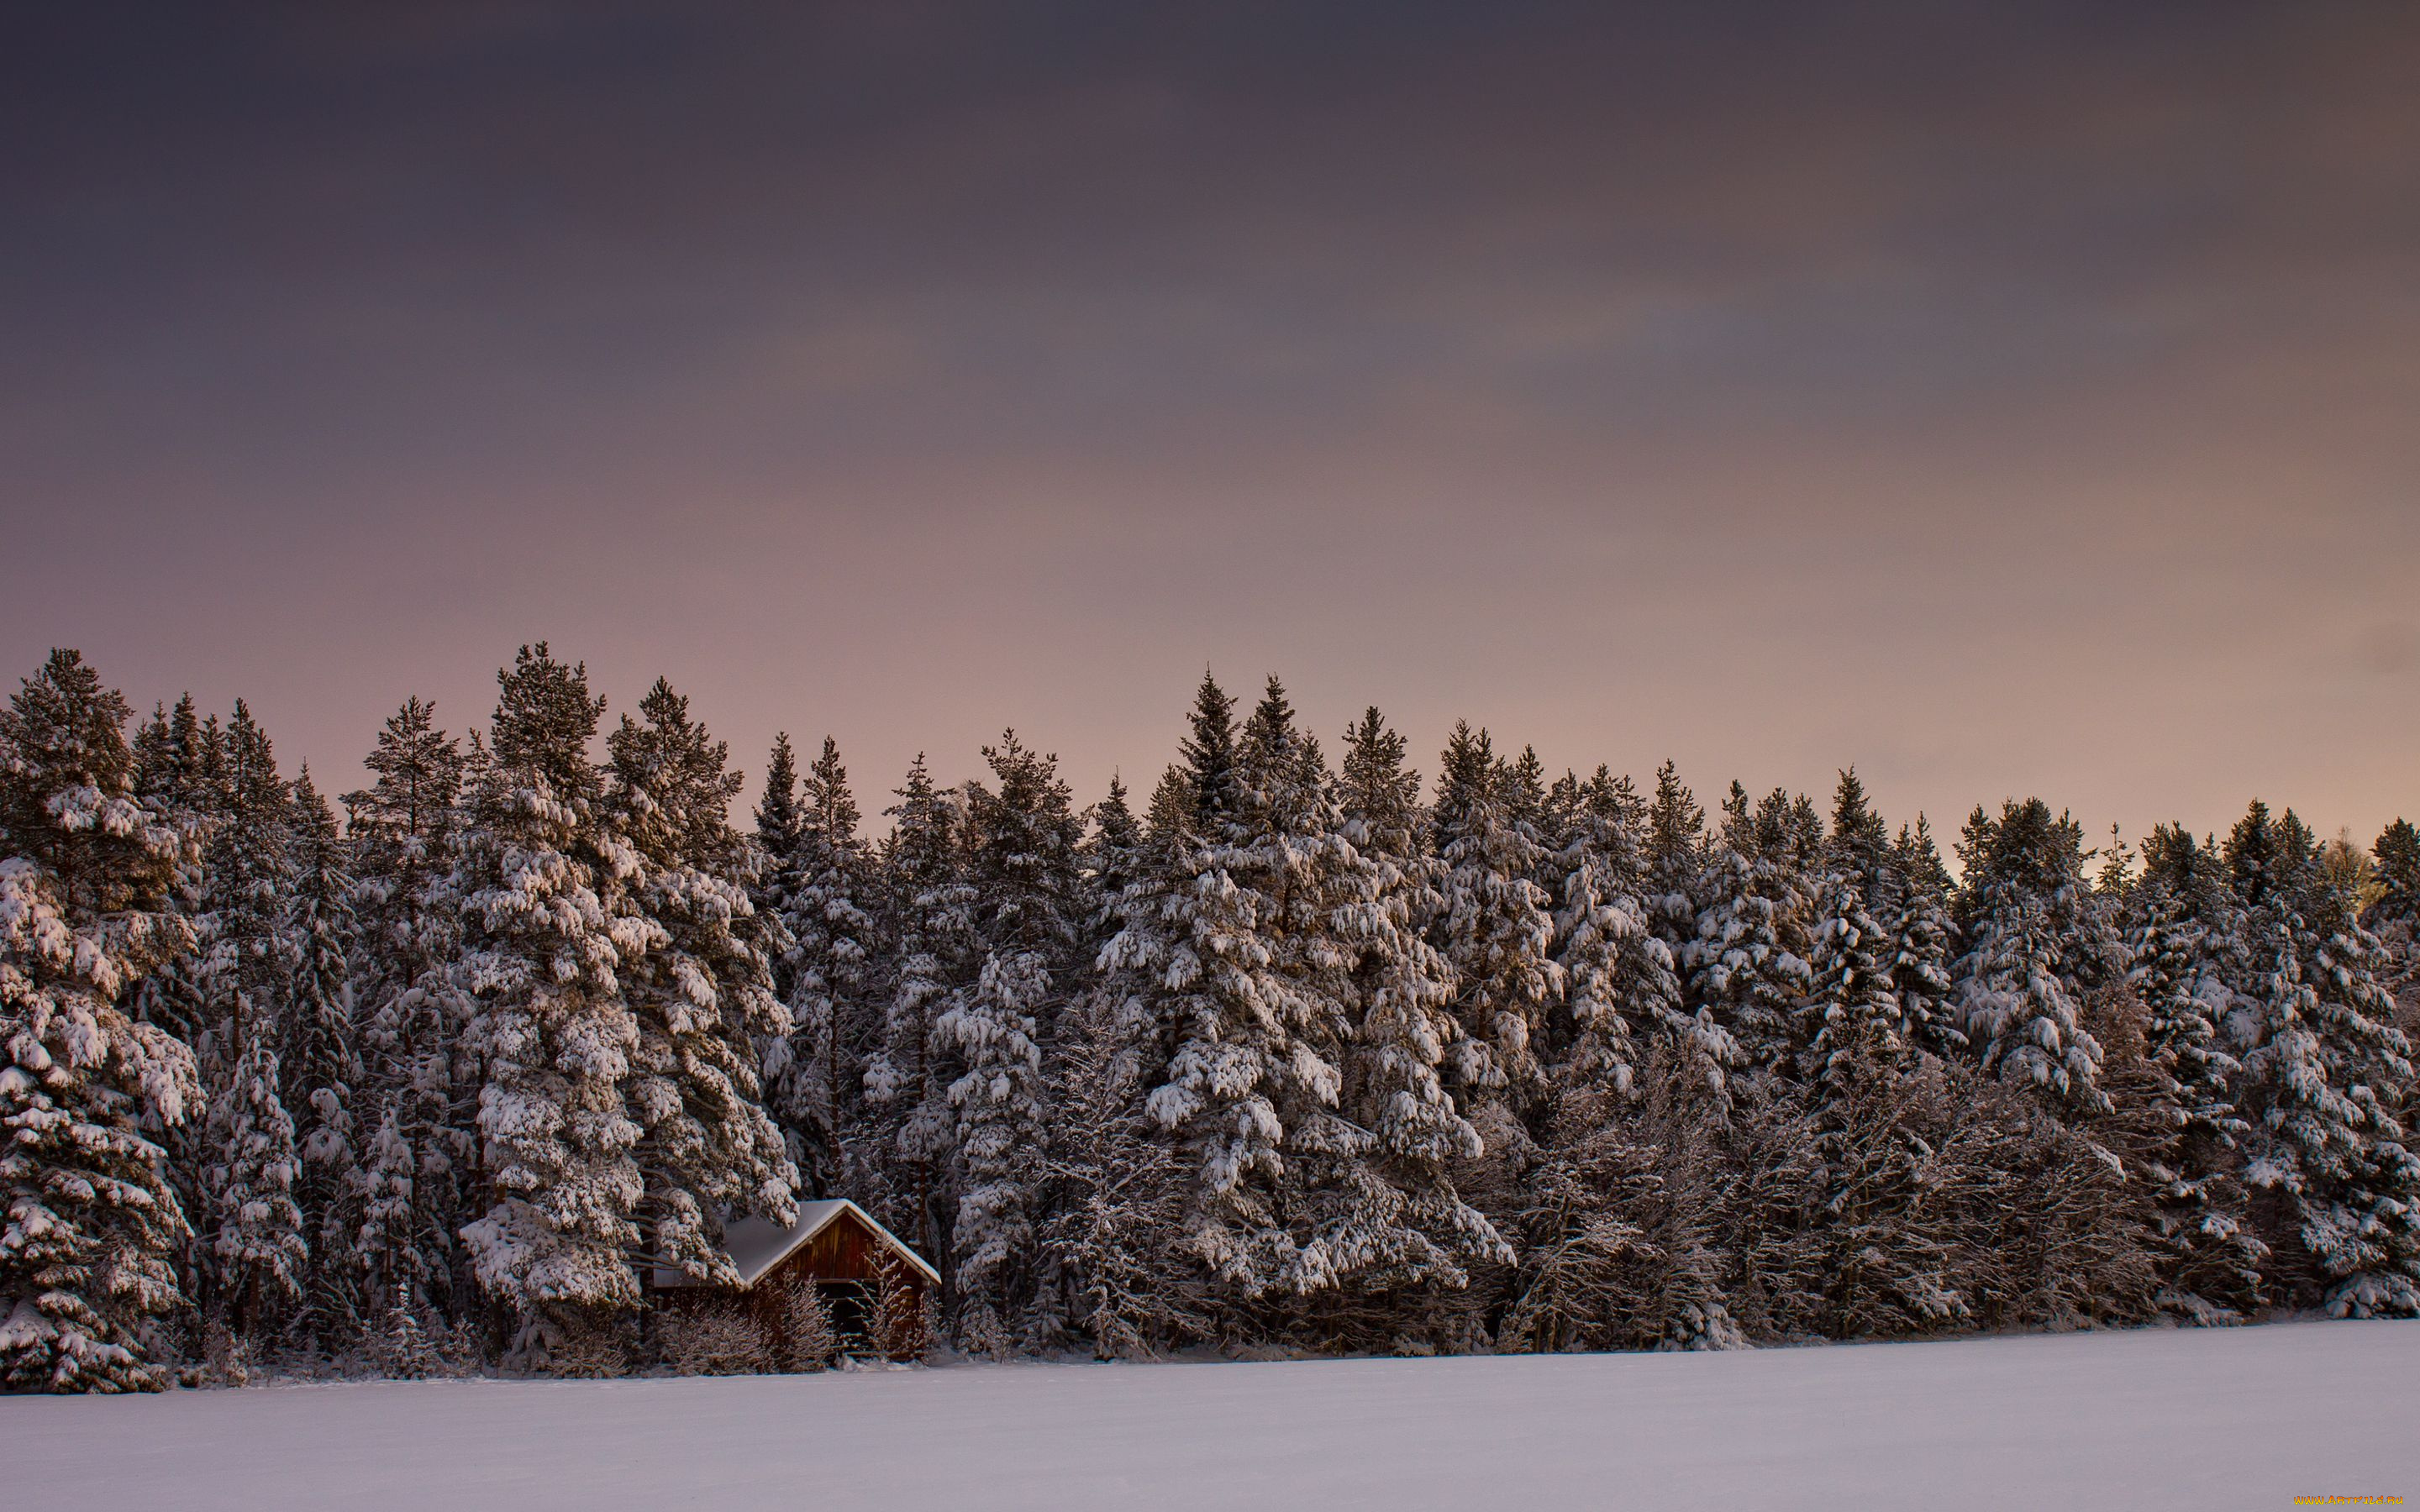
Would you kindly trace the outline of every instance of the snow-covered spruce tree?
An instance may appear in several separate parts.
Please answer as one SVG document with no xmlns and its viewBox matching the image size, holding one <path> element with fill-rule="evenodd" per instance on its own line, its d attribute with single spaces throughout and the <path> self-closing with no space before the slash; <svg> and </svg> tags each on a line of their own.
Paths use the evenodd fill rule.
<svg viewBox="0 0 2420 1512">
<path fill-rule="evenodd" d="M 72 651 L 55 651 L 0 712 L 0 1189 L 7 1200 L 0 1238 L 0 1382 L 11 1389 L 71 1392 L 160 1389 L 169 1381 L 147 1350 L 153 1325 L 185 1308 L 175 1262 L 190 1233 L 154 1133 L 178 1127 L 199 1106 L 200 1091 L 190 1050 L 160 1026 L 132 1021 L 118 1005 L 143 973 L 193 946 L 190 925 L 163 909 L 190 840 L 159 808 L 133 795 L 133 761 L 122 733 L 132 711 Z"/>
<path fill-rule="evenodd" d="M 876 916 L 879 905 L 874 862 L 858 832 L 860 816 L 835 741 L 830 737 L 801 783 L 785 735 L 777 739 L 757 823 L 758 842 L 768 858 L 768 871 L 758 890 L 759 910 L 779 918 L 790 942 L 775 963 L 775 986 L 791 1015 L 792 1033 L 767 1042 L 764 1063 L 768 1105 L 783 1128 L 807 1190 L 818 1197 L 859 1187 L 847 1137 L 861 1125 L 865 1058 L 879 1035 L 882 1014 L 881 949 Z"/>
<path fill-rule="evenodd" d="M 2240 987 L 2226 1026 L 2242 1058 L 2238 1105 L 2252 1126 L 2245 1180 L 2255 1190 L 2254 1215 L 2274 1255 L 2271 1279 L 2281 1302 L 2323 1305 L 2339 1316 L 2410 1316 L 2420 1312 L 2420 1161 L 2411 1153 L 2401 1116 L 2413 1086 L 2409 1043 L 2392 1022 L 2392 1003 L 2375 978 L 2376 939 L 2358 921 L 2356 903 L 2317 873 L 2307 833 L 2290 813 L 2276 822 L 2257 804 L 2230 838 L 2226 855 L 2239 897 L 2247 903 L 2247 981 Z"/>
<path fill-rule="evenodd" d="M 1987 1072 L 2013 1085 L 2030 1087 L 2055 1107 L 2085 1115 L 2107 1111 L 2107 1099 L 2098 1087 L 2100 1048 L 2079 1018 L 2086 995 L 2119 980 L 2125 968 L 2124 950 L 2104 900 L 2095 897 L 2084 876 L 2080 827 L 2036 799 L 2008 802 L 1997 820 L 1976 809 L 1961 847 L 1967 877 L 1961 894 L 1962 933 L 1968 946 L 1955 970 L 1963 1029 Z"/>
<path fill-rule="evenodd" d="M 185 693 L 171 711 L 158 707 L 134 740 L 133 795 L 157 820 L 177 832 L 176 859 L 158 908 L 181 919 L 196 940 L 195 948 L 174 953 L 144 973 L 123 1005 L 132 1019 L 160 1026 L 190 1048 L 199 1046 L 211 1019 L 208 954 L 200 946 L 208 922 L 207 845 L 222 819 L 224 740 L 216 716 L 201 717 L 191 693 Z M 200 1099 L 183 1122 L 153 1132 L 168 1153 L 166 1171 L 182 1211 L 202 1232 L 189 1239 L 178 1257 L 180 1288 L 195 1306 L 208 1297 L 206 1252 L 211 1200 L 203 1183 L 207 1164 L 206 1099 Z"/>
<path fill-rule="evenodd" d="M 624 1090 L 642 1042 L 639 1022 L 623 992 L 623 976 L 666 944 L 660 925 L 634 912 L 628 899 L 645 866 L 636 850 L 603 825 L 603 778 L 587 752 L 605 705 L 589 695 L 584 667 L 562 664 L 542 642 L 521 648 L 511 670 L 503 670 L 488 752 L 469 796 L 470 819 L 453 887 L 463 907 L 458 979 L 473 1006 L 465 1035 L 479 1065 L 483 1214 L 460 1229 L 479 1285 L 515 1324 L 513 1356 L 538 1364 L 583 1333 L 593 1319 L 637 1307 L 641 1293 L 629 1258 L 644 1243 L 636 1220 L 647 1185 L 635 1152 L 646 1130 L 625 1104 Z"/>
<path fill-rule="evenodd" d="M 1690 789 L 1679 780 L 1674 764 L 1669 759 L 1658 767 L 1656 791 L 1648 810 L 1647 871 L 1651 922 L 1678 962 L 1696 936 L 1697 916 L 1696 893 L 1706 861 L 1705 814 Z"/>
<path fill-rule="evenodd" d="M 159 708 L 134 740 L 134 795 L 185 838 L 164 903 L 168 910 L 198 924 L 206 907 L 203 842 L 217 820 L 222 796 L 223 738 L 215 717 L 199 717 L 193 695 L 185 693 L 172 711 Z M 158 966 L 142 983 L 133 1005 L 136 1017 L 162 1026 L 190 1044 L 197 1041 L 208 1017 L 206 990 L 199 978 L 205 959 L 198 951 L 184 953 Z M 171 1136 L 171 1149 L 199 1133 L 190 1124 Z"/>
<path fill-rule="evenodd" d="M 1836 789 L 1831 827 L 1823 848 L 1829 867 L 1858 880 L 1870 908 L 1878 878 L 1893 865 L 1894 847 L 1885 824 L 1872 807 L 1863 784 L 1853 767 L 1840 770 Z"/>
<path fill-rule="evenodd" d="M 1751 812 L 1745 791 L 1735 781 L 1726 804 L 1724 829 L 1712 844 L 1700 890 L 1697 932 L 1685 954 L 1689 1001 L 1730 1033 L 1746 1065 L 1770 1069 L 1788 1057 L 1797 1010 L 1812 984 L 1808 955 L 1809 889 L 1800 858 L 1810 843 L 1787 795 L 1776 789 Z"/>
<path fill-rule="evenodd" d="M 969 881 L 975 894 L 977 937 L 984 953 L 977 982 L 934 1023 L 935 1037 L 964 1067 L 946 1093 L 956 1119 L 959 1195 L 953 1236 L 960 1340 L 969 1350 L 998 1355 L 1006 1352 L 1013 1333 L 1031 1326 L 1039 1339 L 1055 1338 L 1063 1319 L 1032 1315 L 1036 1292 L 1055 1304 L 1037 1275 L 1036 1227 L 1041 1206 L 1046 1130 L 1043 1048 L 1079 963 L 1085 919 L 1076 855 L 1080 833 L 1067 785 L 1057 777 L 1055 757 L 1025 748 L 1012 730 L 983 752 L 1000 786 L 970 785 Z"/>
<path fill-rule="evenodd" d="M 1561 874 L 1556 925 L 1557 958 L 1565 974 L 1572 1042 L 1555 1069 L 1557 1082 L 1605 1082 L 1621 1096 L 1631 1093 L 1645 1040 L 1652 1034 L 1689 1035 L 1694 1027 L 1683 1013 L 1677 964 L 1668 947 L 1653 933 L 1643 838 L 1645 809 L 1628 784 L 1601 765 L 1586 783 L 1567 779 L 1564 826 L 1557 862 Z"/>
<path fill-rule="evenodd" d="M 302 1298 L 310 1257 L 303 1217 L 293 1196 L 302 1163 L 295 1123 L 285 1100 L 284 1038 L 301 952 L 287 918 L 295 885 L 293 793 L 277 772 L 271 742 L 240 700 L 225 734 L 221 816 L 207 851 L 207 956 L 202 974 L 209 1017 L 199 1045 L 205 1089 L 209 1098 L 202 1186 L 209 1198 L 205 1307 L 241 1337 L 260 1345 L 287 1323 Z"/>
<path fill-rule="evenodd" d="M 2376 888 L 2364 922 L 2380 939 L 2385 954 L 2380 974 L 2382 983 L 2397 995 L 2399 1023 L 2409 1037 L 2420 1031 L 2420 828 L 2399 818 L 2381 832 L 2371 852 Z"/>
<path fill-rule="evenodd" d="M 1291 1285 L 1299 1273 L 1299 1247 L 1283 1211 L 1287 1112 L 1302 1119 L 1305 1089 L 1314 1106 L 1341 1092 L 1341 1072 L 1306 1047 L 1298 1058 L 1293 1034 L 1307 1015 L 1283 959 L 1280 887 L 1291 886 L 1297 816 L 1271 811 L 1285 755 L 1266 719 L 1257 751 L 1239 748 L 1227 695 L 1205 674 L 1184 750 L 1195 803 L 1193 847 L 1163 917 L 1166 992 L 1159 1005 L 1175 1048 L 1146 1104 L 1153 1119 L 1176 1134 L 1196 1168 L 1195 1190 L 1187 1223 L 1188 1249 L 1213 1274 L 1228 1302 L 1252 1302 Z M 1333 1079 L 1326 1100 L 1316 1090 L 1322 1073 Z M 1109 958 L 1125 959 L 1115 941 Z"/>
<path fill-rule="evenodd" d="M 1519 774 L 1496 758 L 1487 733 L 1458 722 L 1444 753 L 1431 821 L 1442 903 L 1431 926 L 1431 940 L 1453 969 L 1458 987 L 1452 1008 L 1464 1029 L 1447 1061 L 1450 1085 L 1471 1116 L 1487 1119 L 1486 1137 L 1510 1156 L 1518 1119 L 1540 1108 L 1547 1087 L 1539 1053 L 1549 1015 L 1565 992 L 1564 970 L 1555 960 L 1552 898 L 1531 878 L 1545 869 L 1547 849 L 1515 810 L 1537 808 Z"/>
<path fill-rule="evenodd" d="M 1968 1049 L 1968 1040 L 1959 1026 L 1951 965 L 1955 924 L 1950 906 L 1951 881 L 1922 814 L 1912 827 L 1903 825 L 1884 872 L 1884 892 L 1872 906 L 1876 918 L 1889 929 L 1891 939 L 1891 981 L 1907 1036 L 1916 1047 L 1947 1058 Z"/>
<path fill-rule="evenodd" d="M 452 970 L 463 929 L 458 887 L 463 816 L 460 807 L 468 764 L 458 743 L 436 725 L 433 705 L 412 697 L 386 721 L 364 764 L 374 775 L 371 787 L 344 795 L 353 866 L 350 907 L 358 948 L 354 991 L 363 1068 L 354 1118 L 362 1154 L 350 1172 L 352 1230 L 342 1249 L 361 1294 L 378 1316 L 401 1314 L 391 1326 L 418 1329 L 465 1319 L 472 1287 L 456 1232 L 473 1215 L 467 1210 L 478 1157 L 476 1063 L 460 1043 L 472 1003 Z"/>
<path fill-rule="evenodd" d="M 964 820 L 954 795 L 936 789 L 920 752 L 888 811 L 896 822 L 884 848 L 885 938 L 894 943 L 893 981 L 878 1047 L 868 1060 L 864 1080 L 876 1190 L 867 1192 L 878 1215 L 950 1274 L 956 1121 L 946 1094 L 954 1074 L 936 1039 L 935 1026 L 970 984 L 980 962 L 974 931 L 975 894 L 967 883 L 960 837 Z"/>
<path fill-rule="evenodd" d="M 1159 1039 L 1171 1052 L 1146 1104 L 1152 1117 L 1176 1138 L 1195 1169 L 1184 1245 L 1212 1274 L 1231 1327 L 1252 1306 L 1318 1291 L 1336 1284 L 1340 1256 L 1308 1235 L 1331 1214 L 1309 1207 L 1298 1223 L 1293 1200 L 1310 1175 L 1291 1160 L 1346 1159 L 1366 1152 L 1371 1137 L 1335 1115 L 1351 1011 L 1353 952 L 1336 932 L 1331 915 L 1348 898 L 1357 862 L 1342 835 L 1315 745 L 1299 732 L 1276 681 L 1238 739 L 1228 697 L 1205 676 L 1184 748 L 1194 815 L 1163 894 L 1131 892 L 1122 913 L 1126 926 L 1101 954 L 1105 969 L 1152 978 Z"/>
<path fill-rule="evenodd" d="M 2118 1123 L 2141 1131 L 2128 1152 L 2151 1193 L 2164 1281 L 2161 1305 L 2174 1315 L 2196 1322 L 2226 1322 L 2247 1315 L 2260 1301 L 2260 1268 L 2268 1251 L 2246 1226 L 2241 1140 L 2250 1128 L 2234 1109 L 2229 1083 L 2240 1068 L 2217 1034 L 2232 997 L 2226 981 L 2236 924 L 2218 858 L 2179 825 L 2159 825 L 2143 843 L 2143 872 L 2127 894 L 2125 910 L 2132 998 L 2140 1005 L 2139 1047 L 2101 1038 L 2117 1059 L 2112 1091 Z M 2115 1147 L 2127 1143 L 2112 1134 L 2102 1141 Z"/>
<path fill-rule="evenodd" d="M 1347 733 L 1336 809 L 1347 848 L 1337 848 L 1339 903 L 1329 917 L 1351 952 L 1352 1026 L 1340 1106 L 1347 1122 L 1370 1140 L 1303 1159 L 1310 1208 L 1321 1216 L 1311 1242 L 1336 1273 L 1340 1300 L 1322 1308 L 1324 1328 L 1343 1342 L 1380 1347 L 1452 1343 L 1457 1330 L 1437 1298 L 1468 1288 L 1475 1266 L 1509 1264 L 1512 1257 L 1491 1223 L 1455 1190 L 1453 1165 L 1480 1157 L 1483 1144 L 1444 1087 L 1439 1072 L 1463 1030 L 1450 1011 L 1455 987 L 1450 965 L 1422 935 L 1421 923 L 1439 912 L 1438 862 L 1422 848 L 1419 775 L 1404 766 L 1405 742 L 1373 707 Z"/>
<path fill-rule="evenodd" d="M 334 815 L 304 768 L 293 787 L 292 867 L 294 885 L 285 918 L 293 961 L 280 1041 L 286 1046 L 284 1103 L 299 1122 L 301 1167 L 295 1196 L 314 1258 L 305 1297 L 304 1321 L 309 1338 L 323 1350 L 336 1350 L 355 1340 L 370 1318 L 351 1255 L 358 1221 L 360 1134 L 355 1104 L 363 1080 L 353 1013 L 349 857 Z"/>
<path fill-rule="evenodd" d="M 646 1259 L 699 1279 L 730 1281 L 737 1275 L 720 1242 L 723 1219 L 751 1213 L 783 1226 L 795 1221 L 798 1172 L 760 1097 L 758 1043 L 787 1032 L 788 1015 L 773 992 L 768 933 L 746 893 L 751 852 L 728 821 L 728 806 L 742 779 L 727 769 L 727 748 L 689 717 L 688 702 L 659 677 L 640 702 L 638 719 L 626 715 L 608 739 L 610 768 L 604 805 L 613 833 L 635 856 L 635 882 L 625 897 L 645 922 L 644 954 L 621 971 L 622 992 L 638 1031 L 621 1099 L 641 1130 L 633 1152 L 644 1184 L 632 1215 Z"/>
<path fill-rule="evenodd" d="M 1261 988 L 1272 954 L 1256 936 L 1247 897 L 1219 866 L 1218 851 L 1237 821 L 1236 742 L 1232 700 L 1207 673 L 1195 696 L 1180 764 L 1165 773 L 1153 796 L 1142 872 L 1113 906 L 1121 926 L 1096 958 L 1108 986 L 1145 1025 L 1136 1038 L 1148 1114 L 1156 1127 L 1173 1140 L 1188 1174 L 1179 1248 L 1233 1291 L 1256 1296 L 1275 1286 L 1291 1242 L 1278 1229 L 1272 1190 L 1283 1163 L 1277 1148 L 1283 1132 L 1264 1084 L 1279 1040 Z"/>
<path fill-rule="evenodd" d="M 1868 884 L 1844 866 L 1822 876 L 1813 902 L 1808 990 L 1793 1023 L 1796 1069 L 1807 1081 L 1827 1086 L 1854 1072 L 1849 1061 L 1859 1058 L 1874 1073 L 1887 1075 L 1897 1069 L 1909 1046 L 1893 981 L 1894 942 L 1867 908 Z"/>
<path fill-rule="evenodd" d="M 1123 779 L 1113 772 L 1108 793 L 1087 811 L 1088 832 L 1078 855 L 1086 913 L 1086 941 L 1096 949 L 1116 932 L 1114 903 L 1140 875 L 1147 861 L 1147 841 L 1142 822 L 1134 814 Z"/>
<path fill-rule="evenodd" d="M 1193 854 L 1199 842 L 1194 835 L 1195 802 L 1186 769 L 1171 764 L 1158 780 L 1132 846 L 1118 861 L 1102 863 L 1095 878 L 1099 913 L 1094 922 L 1093 964 L 1097 980 L 1095 990 L 1129 1027 L 1124 1039 L 1137 1086 L 1145 1092 L 1161 1083 L 1173 1044 L 1174 1015 L 1162 1011 L 1163 971 L 1175 955 L 1182 908 L 1174 894 L 1190 882 Z"/>
</svg>

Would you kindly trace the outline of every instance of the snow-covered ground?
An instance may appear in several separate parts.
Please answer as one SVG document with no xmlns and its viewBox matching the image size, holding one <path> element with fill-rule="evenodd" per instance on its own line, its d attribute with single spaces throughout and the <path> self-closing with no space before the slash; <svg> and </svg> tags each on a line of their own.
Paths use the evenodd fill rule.
<svg viewBox="0 0 2420 1512">
<path fill-rule="evenodd" d="M 2233 1331 L 2138 1333 L 1672 1356 L 1626 1355 L 1135 1365 L 1001 1365 L 793 1378 L 319 1385 L 116 1398 L 0 1398 L 0 1501 L 11 1507 L 809 1508 L 2288 1508 L 2296 1495 L 2420 1494 L 2420 1323 L 2308 1323 Z"/>
</svg>

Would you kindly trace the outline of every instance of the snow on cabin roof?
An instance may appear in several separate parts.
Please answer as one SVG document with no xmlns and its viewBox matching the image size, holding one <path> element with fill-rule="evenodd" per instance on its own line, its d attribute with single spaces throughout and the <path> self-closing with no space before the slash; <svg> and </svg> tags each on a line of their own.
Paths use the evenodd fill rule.
<svg viewBox="0 0 2420 1512">
<path fill-rule="evenodd" d="M 854 1215 L 892 1252 L 938 1286 L 939 1273 L 852 1200 L 837 1199 L 798 1203 L 798 1222 L 785 1227 L 752 1215 L 731 1220 L 724 1225 L 723 1248 L 739 1273 L 741 1289 L 750 1287 L 827 1227 L 845 1211 Z M 659 1288 L 703 1285 L 679 1272 L 658 1268 L 654 1284 Z"/>
</svg>

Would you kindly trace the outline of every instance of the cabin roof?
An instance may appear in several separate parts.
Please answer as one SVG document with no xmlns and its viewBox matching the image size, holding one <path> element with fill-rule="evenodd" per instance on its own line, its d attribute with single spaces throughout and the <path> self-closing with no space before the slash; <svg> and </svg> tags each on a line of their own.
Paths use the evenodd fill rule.
<svg viewBox="0 0 2420 1512">
<path fill-rule="evenodd" d="M 798 1222 L 785 1227 L 752 1215 L 725 1222 L 722 1246 L 740 1274 L 739 1287 L 745 1290 L 847 1212 L 865 1227 L 889 1250 L 936 1285 L 941 1281 L 938 1271 L 853 1201 L 835 1199 L 798 1203 Z M 680 1273 L 658 1269 L 655 1281 L 659 1288 L 706 1285 Z"/>
</svg>

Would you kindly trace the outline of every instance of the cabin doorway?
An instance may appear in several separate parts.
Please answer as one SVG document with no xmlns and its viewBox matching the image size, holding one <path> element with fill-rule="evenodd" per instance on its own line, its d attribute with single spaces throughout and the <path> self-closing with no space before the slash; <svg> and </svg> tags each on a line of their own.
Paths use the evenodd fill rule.
<svg viewBox="0 0 2420 1512">
<path fill-rule="evenodd" d="M 815 1282 L 816 1288 L 829 1313 L 833 1334 L 844 1352 L 857 1356 L 874 1351 L 875 1305 L 867 1284 L 857 1281 Z"/>
</svg>

